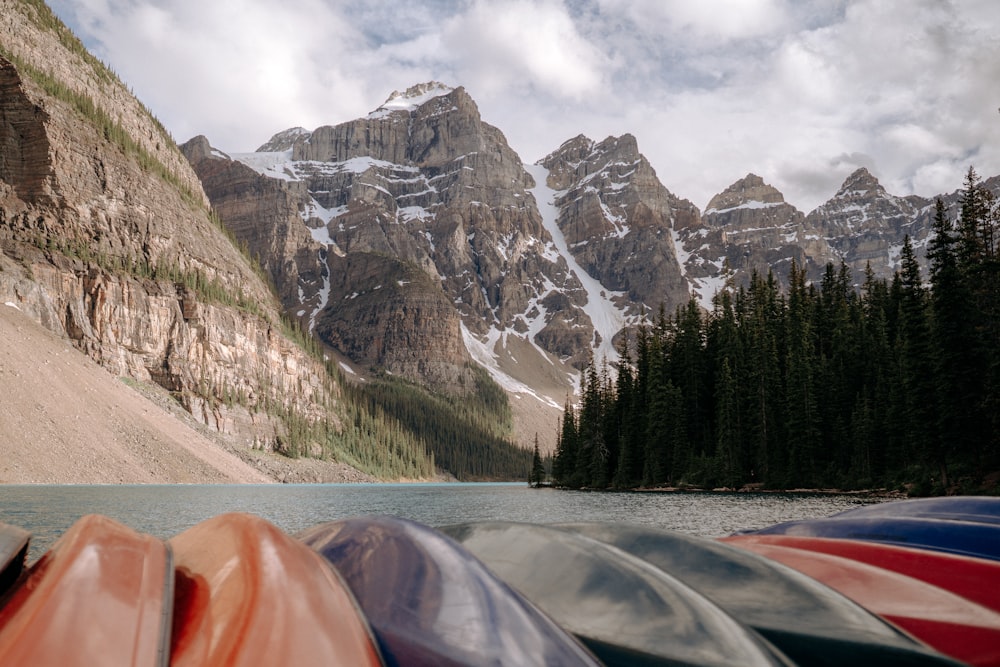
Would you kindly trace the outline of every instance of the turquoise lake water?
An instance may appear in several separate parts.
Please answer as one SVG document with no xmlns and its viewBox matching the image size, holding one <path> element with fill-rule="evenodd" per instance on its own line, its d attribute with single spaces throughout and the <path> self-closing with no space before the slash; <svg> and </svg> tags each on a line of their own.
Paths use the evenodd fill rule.
<svg viewBox="0 0 1000 667">
<path fill-rule="evenodd" d="M 356 484 L 334 485 L 147 485 L 125 486 L 0 486 L 0 520 L 32 531 L 31 561 L 39 556 L 79 517 L 93 513 L 104 514 L 142 532 L 168 538 L 208 518 L 226 512 L 237 511 L 255 513 L 292 534 L 318 523 L 352 516 L 388 514 L 408 518 L 433 526 L 471 521 L 506 520 L 545 523 L 573 521 L 631 522 L 707 537 L 719 537 L 742 529 L 757 528 L 788 520 L 820 517 L 879 500 L 846 495 L 699 493 L 598 493 L 529 488 L 519 484 Z"/>
</svg>

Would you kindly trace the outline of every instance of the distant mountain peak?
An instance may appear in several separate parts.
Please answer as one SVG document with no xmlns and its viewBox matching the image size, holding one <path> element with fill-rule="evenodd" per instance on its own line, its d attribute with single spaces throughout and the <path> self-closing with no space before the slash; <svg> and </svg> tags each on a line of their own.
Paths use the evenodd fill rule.
<svg viewBox="0 0 1000 667">
<path fill-rule="evenodd" d="M 434 98 L 449 94 L 456 89 L 436 81 L 432 81 L 414 85 L 402 92 L 395 90 L 375 112 L 412 111 Z"/>
<path fill-rule="evenodd" d="M 297 140 L 307 137 L 312 133 L 302 127 L 293 127 L 277 133 L 270 138 L 266 143 L 257 148 L 255 152 L 277 152 L 290 150 Z"/>
<path fill-rule="evenodd" d="M 868 193 L 875 195 L 885 194 L 885 191 L 876 177 L 871 174 L 868 169 L 864 167 L 860 167 L 853 172 L 847 178 L 834 198 L 851 197 L 855 197 Z"/>
<path fill-rule="evenodd" d="M 721 193 L 712 198 L 706 209 L 705 214 L 743 207 L 759 207 L 785 204 L 783 194 L 775 188 L 765 183 L 763 179 L 755 174 L 749 173 L 748 175 L 732 184 Z"/>
</svg>

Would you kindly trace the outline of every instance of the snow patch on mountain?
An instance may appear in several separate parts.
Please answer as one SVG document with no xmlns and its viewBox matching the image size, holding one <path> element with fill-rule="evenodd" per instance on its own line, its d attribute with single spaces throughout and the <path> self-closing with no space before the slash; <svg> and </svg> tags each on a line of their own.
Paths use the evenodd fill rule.
<svg viewBox="0 0 1000 667">
<path fill-rule="evenodd" d="M 527 394 L 542 403 L 561 410 L 561 405 L 548 396 L 539 393 L 527 385 L 515 379 L 500 368 L 497 356 L 495 352 L 497 345 L 503 343 L 508 333 L 492 328 L 484 340 L 479 340 L 462 322 L 460 326 L 464 344 L 471 357 L 487 371 L 496 383 L 509 392 L 516 394 Z"/>
<path fill-rule="evenodd" d="M 412 112 L 432 99 L 452 93 L 454 88 L 438 82 L 431 82 L 411 87 L 404 92 L 394 91 L 384 103 L 374 111 L 367 116 L 370 120 L 384 117 L 394 112 L 399 111 Z"/>
<path fill-rule="evenodd" d="M 742 203 L 738 205 L 722 209 L 712 208 L 706 210 L 704 215 L 717 214 L 744 209 L 753 210 L 771 208 L 785 205 L 784 201 L 776 202 L 763 202 L 750 200 Z"/>
<path fill-rule="evenodd" d="M 283 151 L 244 153 L 234 153 L 229 155 L 230 158 L 247 166 L 264 176 L 280 180 L 291 181 L 299 180 L 297 175 L 290 168 L 292 164 L 292 149 Z"/>
<path fill-rule="evenodd" d="M 672 227 L 671 232 L 679 263 L 683 273 L 691 286 L 691 292 L 697 299 L 699 304 L 708 311 L 713 308 L 712 302 L 715 295 L 724 288 L 728 277 L 723 270 L 725 257 L 719 257 L 717 267 L 718 272 L 710 276 L 702 277 L 692 277 L 687 270 L 693 253 L 687 250 L 677 229 Z M 704 228 L 700 233 L 695 235 L 692 240 L 704 237 L 708 230 Z M 695 263 L 702 264 L 706 263 L 704 259 L 698 257 Z"/>
<path fill-rule="evenodd" d="M 554 191 L 547 185 L 548 169 L 541 165 L 536 164 L 523 167 L 535 180 L 535 187 L 529 191 L 534 197 L 545 228 L 552 237 L 558 251 L 565 259 L 571 271 L 575 274 L 587 293 L 587 304 L 583 307 L 601 340 L 594 350 L 595 359 L 617 360 L 618 355 L 613 342 L 613 336 L 622 329 L 625 323 L 624 313 L 612 302 L 612 297 L 624 297 L 623 293 L 609 291 L 581 267 L 570 252 L 565 238 L 557 223 L 558 215 L 557 198 L 565 193 Z"/>
</svg>

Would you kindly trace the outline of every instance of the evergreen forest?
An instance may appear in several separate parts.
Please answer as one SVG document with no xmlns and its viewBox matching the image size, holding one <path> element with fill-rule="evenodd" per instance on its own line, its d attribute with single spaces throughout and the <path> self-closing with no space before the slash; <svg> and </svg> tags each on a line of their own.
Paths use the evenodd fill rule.
<svg viewBox="0 0 1000 667">
<path fill-rule="evenodd" d="M 923 275 L 909 236 L 903 245 L 899 268 L 890 280 L 875 277 L 869 268 L 857 289 L 847 266 L 827 265 L 819 283 L 807 281 L 803 268 L 792 265 L 788 289 L 780 289 L 773 275 L 754 275 L 747 285 L 718 292 L 707 315 L 694 300 L 640 328 L 621 344 L 617 374 L 593 361 L 584 372 L 579 405 L 566 404 L 552 470 L 555 483 L 569 488 L 626 489 L 639 487 L 905 489 L 912 494 L 998 492 L 1000 473 L 1000 273 L 999 204 L 971 167 L 962 188 L 957 219 L 952 221 L 939 199 L 927 247 L 928 275 Z"/>
<path fill-rule="evenodd" d="M 429 453 L 434 464 L 462 481 L 504 481 L 524 479 L 532 464 L 532 452 L 516 445 L 509 439 L 512 417 L 506 394 L 480 366 L 470 366 L 476 377 L 475 391 L 468 396 L 460 397 L 432 393 L 421 387 L 397 378 L 385 377 L 366 384 L 344 383 L 347 400 L 358 408 L 356 416 L 377 415 L 384 429 L 390 427 L 405 439 L 417 443 L 417 448 Z M 429 477 L 434 471 L 419 470 L 411 476 Z"/>
</svg>

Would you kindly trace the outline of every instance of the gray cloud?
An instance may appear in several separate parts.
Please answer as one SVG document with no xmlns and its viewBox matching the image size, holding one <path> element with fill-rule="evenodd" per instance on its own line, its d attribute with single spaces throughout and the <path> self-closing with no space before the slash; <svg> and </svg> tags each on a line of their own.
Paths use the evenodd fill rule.
<svg viewBox="0 0 1000 667">
<path fill-rule="evenodd" d="M 467 87 L 487 121 L 499 127 L 526 161 L 537 160 L 579 132 L 596 139 L 631 131 L 669 190 L 704 207 L 709 198 L 751 170 L 784 192 L 788 201 L 807 211 L 832 195 L 852 169 L 863 163 L 894 193 L 931 195 L 957 188 L 970 162 L 984 175 L 1000 174 L 1000 39 L 1000 6 L 993 0 L 707 0 L 697 3 L 678 0 L 421 0 L 415 2 L 216 0 L 53 0 L 52 7 L 97 55 L 110 64 L 180 141 L 202 133 L 227 152 L 251 150 L 277 131 L 296 125 L 311 127 L 353 119 L 375 108 L 394 90 L 432 79 Z"/>
</svg>

